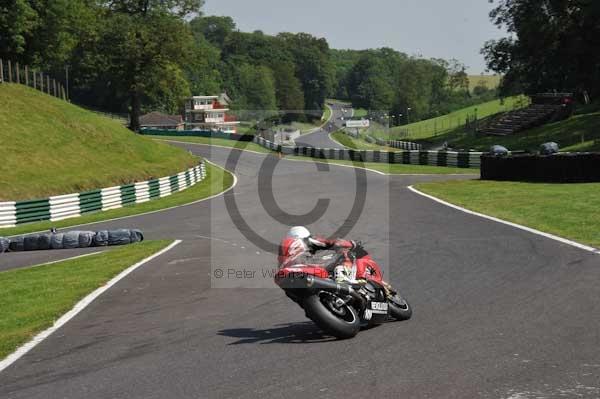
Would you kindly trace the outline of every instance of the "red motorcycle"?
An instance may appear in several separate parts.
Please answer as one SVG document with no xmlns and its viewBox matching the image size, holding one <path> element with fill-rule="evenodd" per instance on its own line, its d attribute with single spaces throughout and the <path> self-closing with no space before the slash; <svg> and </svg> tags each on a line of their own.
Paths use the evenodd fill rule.
<svg viewBox="0 0 600 399">
<path fill-rule="evenodd" d="M 359 280 L 351 283 L 339 283 L 334 280 L 334 268 L 349 256 L 353 263 L 353 269 L 369 270 L 370 265 L 377 265 L 359 242 L 354 248 L 342 253 L 331 254 L 322 258 L 323 264 L 315 265 L 304 264 L 282 267 L 275 276 L 275 282 L 285 291 L 286 295 L 300 305 L 305 311 L 306 316 L 313 321 L 323 330 L 340 339 L 352 338 L 357 334 L 362 326 L 374 326 L 389 320 L 408 320 L 412 315 L 412 310 L 408 302 L 396 292 L 385 287 L 381 282 L 374 279 Z"/>
</svg>

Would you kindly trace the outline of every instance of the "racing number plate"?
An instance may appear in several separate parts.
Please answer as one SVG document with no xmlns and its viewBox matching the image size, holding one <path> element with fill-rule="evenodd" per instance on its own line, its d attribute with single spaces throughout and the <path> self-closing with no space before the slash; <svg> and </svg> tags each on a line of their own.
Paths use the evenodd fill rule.
<svg viewBox="0 0 600 399">
<path fill-rule="evenodd" d="M 388 311 L 388 303 L 386 302 L 371 302 L 371 308 L 374 314 L 375 313 L 387 313 Z"/>
</svg>

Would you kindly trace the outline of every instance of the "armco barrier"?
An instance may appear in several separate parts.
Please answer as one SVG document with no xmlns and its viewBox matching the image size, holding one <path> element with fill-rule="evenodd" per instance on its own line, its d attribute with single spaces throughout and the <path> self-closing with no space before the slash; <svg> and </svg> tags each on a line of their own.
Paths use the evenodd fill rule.
<svg viewBox="0 0 600 399">
<path fill-rule="evenodd" d="M 422 149 L 422 145 L 417 143 L 404 141 L 394 140 L 384 140 L 379 138 L 375 138 L 375 142 L 379 145 L 386 146 L 406 150 L 416 150 L 420 151 Z"/>
<path fill-rule="evenodd" d="M 336 149 L 305 147 L 288 147 L 279 145 L 271 142 L 261 137 L 256 136 L 253 142 L 266 148 L 286 154 L 292 155 L 312 157 L 325 159 L 344 160 L 398 164 L 427 165 L 436 166 L 443 166 L 463 168 L 480 168 L 482 152 L 425 151 L 403 150 L 395 152 L 391 151 L 366 150 Z"/>
<path fill-rule="evenodd" d="M 206 177 L 206 165 L 202 161 L 200 164 L 176 175 L 147 181 L 101 189 L 80 193 L 54 196 L 44 199 L 13 202 L 0 202 L 0 227 L 13 227 L 18 224 L 30 222 L 47 220 L 56 221 L 80 216 L 87 213 L 119 208 L 129 204 L 136 204 L 171 195 L 173 193 L 184 190 L 202 180 Z"/>
<path fill-rule="evenodd" d="M 314 157 L 325 159 L 350 160 L 369 162 L 391 163 L 419 165 L 443 166 L 463 168 L 479 168 L 481 163 L 480 159 L 482 152 L 422 151 L 419 144 L 409 142 L 393 141 L 394 145 L 400 148 L 406 147 L 397 152 L 379 151 L 374 150 L 364 151 L 345 149 L 340 150 L 327 148 L 321 149 L 309 147 L 293 147 L 276 144 L 259 136 L 249 135 L 230 134 L 217 131 L 184 131 L 149 129 L 142 129 L 142 134 L 151 135 L 180 136 L 195 136 L 221 138 L 240 141 L 251 141 L 263 147 L 288 155 L 294 155 Z"/>
</svg>

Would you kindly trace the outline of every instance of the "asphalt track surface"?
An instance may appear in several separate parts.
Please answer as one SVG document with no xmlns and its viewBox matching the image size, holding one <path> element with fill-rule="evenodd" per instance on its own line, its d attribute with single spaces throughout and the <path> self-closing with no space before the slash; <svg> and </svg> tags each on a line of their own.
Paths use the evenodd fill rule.
<svg viewBox="0 0 600 399">
<path fill-rule="evenodd" d="M 361 332 L 352 340 L 338 341 L 322 334 L 278 288 L 210 288 L 223 280 L 210 279 L 216 268 L 273 267 L 274 255 L 253 244 L 243 235 L 251 230 L 275 243 L 287 228 L 267 214 L 258 197 L 266 188 L 258 185 L 258 169 L 277 160 L 273 155 L 242 153 L 236 168 L 238 186 L 224 195 L 205 202 L 153 214 L 93 225 L 88 228 L 140 227 L 148 238 L 178 238 L 184 243 L 143 266 L 111 288 L 76 317 L 0 374 L 0 398 L 296 398 L 357 398 L 372 397 L 415 398 L 537 398 L 573 397 L 596 398 L 600 396 L 600 330 L 597 317 L 600 313 L 600 263 L 597 255 L 536 235 L 455 210 L 410 192 L 406 187 L 417 182 L 459 177 L 437 176 L 385 176 L 365 171 L 367 197 L 363 211 L 351 221 L 347 218 L 354 201 L 356 170 L 332 165 L 329 171 L 319 171 L 314 163 L 280 161 L 274 169 L 273 194 L 282 210 L 271 212 L 277 219 L 284 211 L 300 215 L 311 210 L 319 197 L 332 201 L 323 216 L 309 226 L 327 235 L 346 222 L 354 225 L 347 237 L 363 240 L 376 259 L 389 266 L 387 277 L 412 303 L 415 313 L 410 321 L 387 324 Z M 231 150 L 189 145 L 189 149 L 223 166 Z M 224 282 L 233 285 L 268 285 L 269 279 Z M 240 213 L 231 216 L 225 204 L 235 198 Z M 240 229 L 242 216 L 249 226 Z"/>
<path fill-rule="evenodd" d="M 329 134 L 342 127 L 344 122 L 339 118 L 344 115 L 342 111 L 343 105 L 339 103 L 331 103 L 330 106 L 332 110 L 332 116 L 329 123 L 328 123 L 322 128 L 316 130 L 310 133 L 302 135 L 294 141 L 298 147 L 299 146 L 319 148 L 343 148 L 345 147 L 330 138 Z M 332 127 L 334 124 L 335 128 Z"/>
</svg>

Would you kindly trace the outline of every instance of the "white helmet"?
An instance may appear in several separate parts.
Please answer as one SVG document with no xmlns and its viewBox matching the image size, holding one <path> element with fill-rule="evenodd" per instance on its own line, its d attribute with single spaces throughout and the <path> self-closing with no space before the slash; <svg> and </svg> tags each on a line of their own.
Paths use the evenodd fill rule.
<svg viewBox="0 0 600 399">
<path fill-rule="evenodd" d="M 304 239 L 309 238 L 311 235 L 310 231 L 307 228 L 303 226 L 295 226 L 290 229 L 287 234 L 288 237 Z"/>
</svg>

